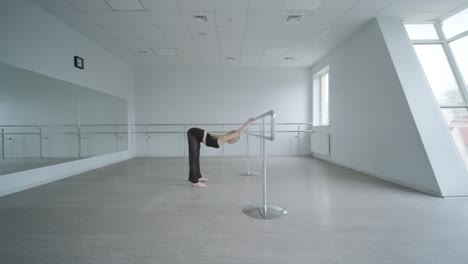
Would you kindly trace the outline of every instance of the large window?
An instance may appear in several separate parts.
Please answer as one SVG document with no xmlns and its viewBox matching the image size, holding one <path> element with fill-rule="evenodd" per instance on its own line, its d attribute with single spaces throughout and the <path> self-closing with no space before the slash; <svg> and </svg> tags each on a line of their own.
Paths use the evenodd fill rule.
<svg viewBox="0 0 468 264">
<path fill-rule="evenodd" d="M 426 23 L 406 24 L 405 26 L 427 78 L 435 97 L 440 105 L 441 109 L 457 146 L 468 166 L 468 67 L 468 7 L 455 14 L 443 19 Z"/>
<path fill-rule="evenodd" d="M 326 67 L 314 75 L 313 90 L 313 120 L 314 126 L 330 126 L 329 109 L 329 69 L 330 68 Z"/>
</svg>

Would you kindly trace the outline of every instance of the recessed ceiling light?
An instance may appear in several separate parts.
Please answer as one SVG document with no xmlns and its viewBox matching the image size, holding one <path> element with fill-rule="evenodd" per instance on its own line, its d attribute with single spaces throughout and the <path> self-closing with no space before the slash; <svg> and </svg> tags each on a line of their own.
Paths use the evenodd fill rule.
<svg viewBox="0 0 468 264">
<path fill-rule="evenodd" d="M 208 22 L 208 16 L 206 15 L 192 15 L 192 20 L 193 24 L 207 24 Z"/>
<path fill-rule="evenodd" d="M 286 24 L 300 24 L 303 19 L 304 16 L 303 15 L 295 14 L 291 14 L 287 16 L 284 22 Z"/>
</svg>

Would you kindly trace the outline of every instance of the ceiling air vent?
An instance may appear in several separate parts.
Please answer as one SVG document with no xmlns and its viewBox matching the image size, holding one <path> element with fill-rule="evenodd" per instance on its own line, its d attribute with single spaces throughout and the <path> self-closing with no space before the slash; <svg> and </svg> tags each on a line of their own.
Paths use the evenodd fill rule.
<svg viewBox="0 0 468 264">
<path fill-rule="evenodd" d="M 208 23 L 208 19 L 207 15 L 192 15 L 192 22 L 195 24 L 206 24 Z"/>
<path fill-rule="evenodd" d="M 301 23 L 301 20 L 302 22 L 304 16 L 302 15 L 288 15 L 285 20 L 284 23 L 287 24 L 297 24 Z"/>
</svg>

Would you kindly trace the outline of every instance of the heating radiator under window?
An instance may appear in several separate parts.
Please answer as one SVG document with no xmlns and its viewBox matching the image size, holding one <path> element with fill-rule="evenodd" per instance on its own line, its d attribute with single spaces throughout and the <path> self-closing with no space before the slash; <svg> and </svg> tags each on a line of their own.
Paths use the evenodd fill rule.
<svg viewBox="0 0 468 264">
<path fill-rule="evenodd" d="M 324 155 L 329 155 L 330 153 L 330 134 L 320 133 L 311 133 L 311 150 L 312 152 Z"/>
</svg>

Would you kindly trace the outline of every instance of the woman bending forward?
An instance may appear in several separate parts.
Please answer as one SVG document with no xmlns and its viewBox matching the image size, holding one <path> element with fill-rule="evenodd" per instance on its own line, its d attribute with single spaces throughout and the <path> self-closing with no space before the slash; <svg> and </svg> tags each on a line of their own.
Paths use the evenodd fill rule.
<svg viewBox="0 0 468 264">
<path fill-rule="evenodd" d="M 225 143 L 232 144 L 236 143 L 240 138 L 241 133 L 245 131 L 254 120 L 253 118 L 250 118 L 243 126 L 236 130 L 232 130 L 225 134 L 212 134 L 208 133 L 204 130 L 199 128 L 191 128 L 187 131 L 189 154 L 189 181 L 193 183 L 191 184 L 196 187 L 204 187 L 208 186 L 204 182 L 210 181 L 207 179 L 202 177 L 200 170 L 200 164 L 199 160 L 200 156 L 200 142 L 204 143 L 208 147 L 218 148 Z"/>
</svg>

